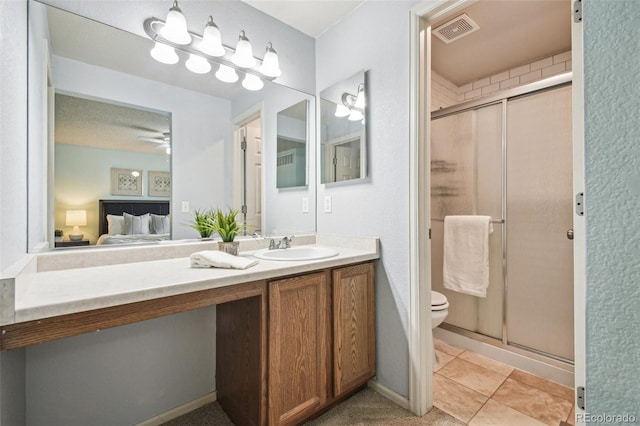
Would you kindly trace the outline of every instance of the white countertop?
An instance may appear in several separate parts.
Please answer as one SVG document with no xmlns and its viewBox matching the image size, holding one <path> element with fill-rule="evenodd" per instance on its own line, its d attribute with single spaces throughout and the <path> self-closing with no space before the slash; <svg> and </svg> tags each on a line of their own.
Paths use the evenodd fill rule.
<svg viewBox="0 0 640 426">
<path fill-rule="evenodd" d="M 97 309 L 237 284 L 295 274 L 377 259 L 379 255 L 376 239 L 374 244 L 356 244 L 343 248 L 343 239 L 337 241 L 340 246 L 326 244 L 324 239 L 322 245 L 336 249 L 340 254 L 330 258 L 307 261 L 277 261 L 259 260 L 258 264 L 245 270 L 206 268 L 191 268 L 189 257 L 185 257 L 80 268 L 25 273 L 20 280 L 16 280 L 14 320 L 9 322 L 22 322 Z M 253 252 L 240 252 L 241 256 L 250 256 Z"/>
</svg>

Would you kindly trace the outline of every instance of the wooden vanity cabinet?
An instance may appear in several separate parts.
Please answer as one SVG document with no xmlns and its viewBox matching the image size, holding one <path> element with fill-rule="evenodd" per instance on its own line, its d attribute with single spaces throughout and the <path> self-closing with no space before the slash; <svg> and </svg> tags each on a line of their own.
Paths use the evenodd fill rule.
<svg viewBox="0 0 640 426">
<path fill-rule="evenodd" d="M 374 263 L 366 263 L 333 270 L 332 288 L 333 294 L 333 369 L 334 397 L 338 397 L 356 388 L 375 376 L 375 330 Z"/>
<path fill-rule="evenodd" d="M 327 358 L 329 354 L 329 307 L 328 300 L 330 276 L 329 272 L 320 272 L 269 282 L 269 391 L 269 425 L 293 425 L 308 417 L 323 407 L 327 400 Z"/>
</svg>

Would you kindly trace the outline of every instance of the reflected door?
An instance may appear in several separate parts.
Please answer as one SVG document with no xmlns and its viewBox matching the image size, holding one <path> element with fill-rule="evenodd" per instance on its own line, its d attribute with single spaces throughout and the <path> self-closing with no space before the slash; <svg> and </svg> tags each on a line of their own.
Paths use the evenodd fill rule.
<svg viewBox="0 0 640 426">
<path fill-rule="evenodd" d="M 262 154 L 261 121 L 259 117 L 246 125 L 244 132 L 246 143 L 245 157 L 244 166 L 245 170 L 243 182 L 244 201 L 244 205 L 246 209 L 246 224 L 245 235 L 250 235 L 255 232 L 261 233 L 262 215 Z"/>
<path fill-rule="evenodd" d="M 573 361 L 573 245 L 566 232 L 572 227 L 572 168 L 571 87 L 564 87 L 508 101 L 507 110 L 507 256 L 507 326 L 509 343 L 519 345 Z"/>
</svg>

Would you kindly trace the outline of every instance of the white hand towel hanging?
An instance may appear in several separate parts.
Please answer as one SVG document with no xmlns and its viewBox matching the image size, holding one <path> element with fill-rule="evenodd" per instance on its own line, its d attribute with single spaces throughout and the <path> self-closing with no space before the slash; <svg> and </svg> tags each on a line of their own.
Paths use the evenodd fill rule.
<svg viewBox="0 0 640 426">
<path fill-rule="evenodd" d="M 491 216 L 446 216 L 444 220 L 444 246 L 443 283 L 444 287 L 451 290 L 479 297 L 486 297 L 486 290 L 489 284 L 489 235 L 491 231 Z"/>
</svg>

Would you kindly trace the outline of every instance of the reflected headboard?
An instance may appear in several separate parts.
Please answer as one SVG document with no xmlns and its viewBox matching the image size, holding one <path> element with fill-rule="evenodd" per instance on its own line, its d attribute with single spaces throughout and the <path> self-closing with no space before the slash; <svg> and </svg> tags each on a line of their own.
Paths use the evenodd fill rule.
<svg viewBox="0 0 640 426">
<path fill-rule="evenodd" d="M 121 216 L 124 212 L 134 215 L 141 215 L 147 213 L 151 213 L 159 215 L 167 215 L 170 211 L 170 204 L 169 200 L 99 200 L 99 235 L 108 234 L 108 227 L 107 216 L 108 214 Z"/>
</svg>

